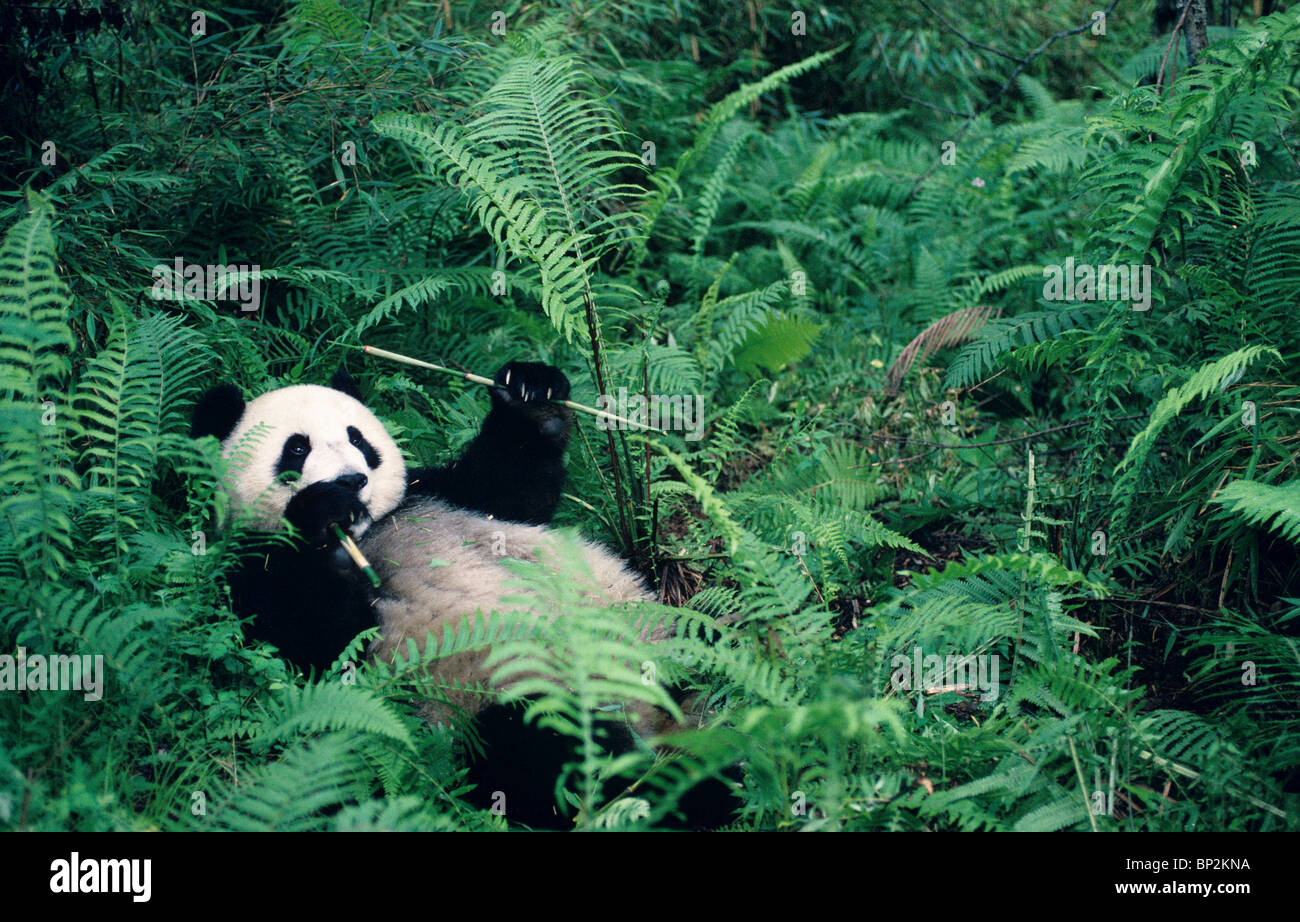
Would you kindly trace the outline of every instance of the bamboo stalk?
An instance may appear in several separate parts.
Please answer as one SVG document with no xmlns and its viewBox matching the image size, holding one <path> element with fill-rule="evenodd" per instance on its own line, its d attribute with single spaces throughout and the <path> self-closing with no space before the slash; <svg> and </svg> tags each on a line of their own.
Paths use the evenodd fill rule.
<svg viewBox="0 0 1300 922">
<path fill-rule="evenodd" d="M 498 386 L 493 380 L 482 376 L 434 364 L 365 344 L 362 349 L 365 353 L 390 360 L 447 374 L 478 384 L 490 387 Z M 601 410 L 566 400 L 553 399 L 553 402 L 561 404 L 573 410 L 642 430 L 663 434 L 667 434 L 664 430 Z"/>
<path fill-rule="evenodd" d="M 379 587 L 381 582 L 380 578 L 367 559 L 362 553 L 353 539 L 335 523 L 332 527 L 341 545 L 356 565 L 368 578 L 375 588 Z"/>
</svg>

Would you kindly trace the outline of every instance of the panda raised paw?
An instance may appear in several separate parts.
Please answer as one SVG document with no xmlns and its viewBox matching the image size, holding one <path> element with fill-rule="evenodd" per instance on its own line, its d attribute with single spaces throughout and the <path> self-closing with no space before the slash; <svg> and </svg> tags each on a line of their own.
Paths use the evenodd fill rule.
<svg viewBox="0 0 1300 922">
<path fill-rule="evenodd" d="M 511 361 L 502 366 L 495 376 L 491 393 L 494 406 L 520 414 L 534 422 L 543 434 L 553 437 L 565 432 L 572 414 L 565 408 L 554 402 L 568 399 L 571 385 L 564 373 L 556 367 L 542 363 Z"/>
<path fill-rule="evenodd" d="M 543 363 L 511 361 L 505 364 L 494 377 L 493 395 L 501 402 L 509 406 L 521 408 L 530 402 L 539 403 L 549 400 L 565 400 L 569 397 L 570 387 L 568 379 L 560 369 Z"/>
</svg>

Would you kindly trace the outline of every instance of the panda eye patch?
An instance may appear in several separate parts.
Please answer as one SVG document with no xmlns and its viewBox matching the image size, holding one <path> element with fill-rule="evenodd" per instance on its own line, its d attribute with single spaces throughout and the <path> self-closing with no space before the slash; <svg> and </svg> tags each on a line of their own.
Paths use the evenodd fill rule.
<svg viewBox="0 0 1300 922">
<path fill-rule="evenodd" d="M 369 468 L 373 470 L 379 466 L 381 460 L 379 454 L 356 427 L 350 425 L 347 429 L 348 441 L 361 452 Z"/>
<path fill-rule="evenodd" d="M 289 437 L 285 442 L 275 468 L 275 473 L 277 477 L 287 472 L 293 472 L 301 474 L 305 461 L 311 450 L 311 444 L 309 438 L 302 434 L 296 434 Z"/>
</svg>

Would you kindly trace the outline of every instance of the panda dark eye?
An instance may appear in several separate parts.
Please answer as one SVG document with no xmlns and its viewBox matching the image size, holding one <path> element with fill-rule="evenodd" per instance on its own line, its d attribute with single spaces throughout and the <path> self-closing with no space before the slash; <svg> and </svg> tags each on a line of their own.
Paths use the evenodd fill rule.
<svg viewBox="0 0 1300 922">
<path fill-rule="evenodd" d="M 350 425 L 347 429 L 347 433 L 350 444 L 361 453 L 370 469 L 375 469 L 379 466 L 381 461 L 380 456 L 357 427 Z"/>
<path fill-rule="evenodd" d="M 287 473 L 301 474 L 312 446 L 309 438 L 305 434 L 299 433 L 291 436 L 286 440 L 275 467 L 275 472 L 278 477 Z"/>
</svg>

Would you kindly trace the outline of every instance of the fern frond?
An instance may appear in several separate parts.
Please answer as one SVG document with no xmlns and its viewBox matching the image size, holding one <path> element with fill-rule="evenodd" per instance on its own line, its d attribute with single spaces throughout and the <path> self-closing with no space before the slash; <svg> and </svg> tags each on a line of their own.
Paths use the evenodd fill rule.
<svg viewBox="0 0 1300 922">
<path fill-rule="evenodd" d="M 981 305 L 955 311 L 933 322 L 907 345 L 885 374 L 890 387 L 896 389 L 901 380 L 916 361 L 924 361 L 928 356 L 941 349 L 957 345 L 967 340 L 981 329 L 988 320 L 999 315 L 1001 310 L 991 305 Z"/>
<path fill-rule="evenodd" d="M 972 386 L 987 376 L 1001 356 L 1012 350 L 1023 346 L 1045 343 L 1079 326 L 1098 313 L 1096 305 L 1086 304 L 1060 310 L 1036 312 L 986 322 L 984 336 L 964 347 L 949 367 L 945 383 L 946 388 L 960 388 Z"/>
<path fill-rule="evenodd" d="M 565 234 L 554 228 L 555 217 L 542 209 L 526 180 L 501 175 L 489 160 L 476 156 L 462 134 L 450 123 L 436 125 L 428 118 L 389 114 L 375 119 L 375 130 L 382 135 L 404 141 L 422 155 L 434 170 L 444 174 L 451 185 L 465 183 L 472 191 L 471 211 L 493 238 L 519 256 L 534 262 L 542 276 L 542 307 L 564 339 L 570 340 L 583 314 L 584 298 L 596 257 L 581 255 L 589 237 L 585 234 Z"/>
<path fill-rule="evenodd" d="M 363 737 L 334 733 L 294 746 L 278 759 L 245 772 L 238 781 L 221 784 L 207 800 L 206 813 L 193 822 L 197 828 L 236 831 L 303 831 L 319 829 L 325 825 L 324 814 L 329 810 L 358 799 L 368 793 L 365 782 L 369 774 L 359 748 Z"/>
<path fill-rule="evenodd" d="M 691 277 L 693 281 L 698 281 L 700 264 L 706 241 L 721 204 L 723 192 L 730 181 L 737 160 L 749 136 L 747 128 L 741 127 L 730 140 L 699 195 L 699 203 L 692 221 L 692 247 L 693 259 Z"/>
<path fill-rule="evenodd" d="M 0 247 L 0 426 L 6 435 L 0 450 L 0 537 L 21 556 L 33 578 L 55 579 L 57 573 L 65 573 L 72 548 L 72 524 L 69 515 L 78 481 L 62 445 L 68 409 L 61 405 L 69 366 L 66 352 L 73 344 L 67 321 L 73 299 L 57 272 L 55 246 L 48 209 L 38 208 L 36 213 L 9 228 Z"/>
<path fill-rule="evenodd" d="M 388 704 L 369 689 L 358 685 L 347 685 L 335 678 L 327 678 L 304 687 L 289 686 L 284 689 L 262 717 L 253 738 L 256 744 L 266 746 L 303 735 L 329 731 L 349 731 L 383 737 L 414 752 L 414 743 L 408 728 L 392 711 Z"/>
<path fill-rule="evenodd" d="M 1266 355 L 1280 360 L 1280 355 L 1273 347 L 1257 345 L 1241 348 L 1201 367 L 1183 384 L 1167 392 L 1157 404 L 1146 427 L 1135 435 L 1117 470 L 1133 469 L 1120 481 L 1126 483 L 1140 471 L 1160 432 L 1184 409 L 1195 400 L 1203 399 L 1213 392 L 1220 390 L 1248 367 Z"/>
<path fill-rule="evenodd" d="M 1280 533 L 1290 541 L 1300 543 L 1300 481 L 1292 481 L 1277 486 L 1248 480 L 1239 480 L 1228 484 L 1215 496 L 1213 501 L 1225 505 L 1228 511 L 1240 516 L 1253 525 L 1258 525 Z"/>
<path fill-rule="evenodd" d="M 92 360 L 79 382 L 73 400 L 77 429 L 87 443 L 82 459 L 86 466 L 86 520 L 100 527 L 91 540 L 108 544 L 112 554 L 119 555 L 125 548 L 126 535 L 143 527 L 142 513 L 149 507 L 148 491 L 167 434 L 186 431 L 185 413 L 201 375 L 205 373 L 208 353 L 193 330 L 186 328 L 179 317 L 155 314 L 128 332 L 129 321 L 120 314 L 113 325 L 105 348 Z"/>
<path fill-rule="evenodd" d="M 712 106 L 706 114 L 692 145 L 681 154 L 673 167 L 653 175 L 657 190 L 646 197 L 642 209 L 645 228 L 652 227 L 665 207 L 672 191 L 677 188 L 677 181 L 690 167 L 693 162 L 712 142 L 720 128 L 743 108 L 784 83 L 802 74 L 821 66 L 842 50 L 841 46 L 824 52 L 820 52 L 779 69 L 752 84 L 745 84 Z M 645 251 L 643 243 L 636 253 L 637 262 L 644 257 Z"/>
</svg>

